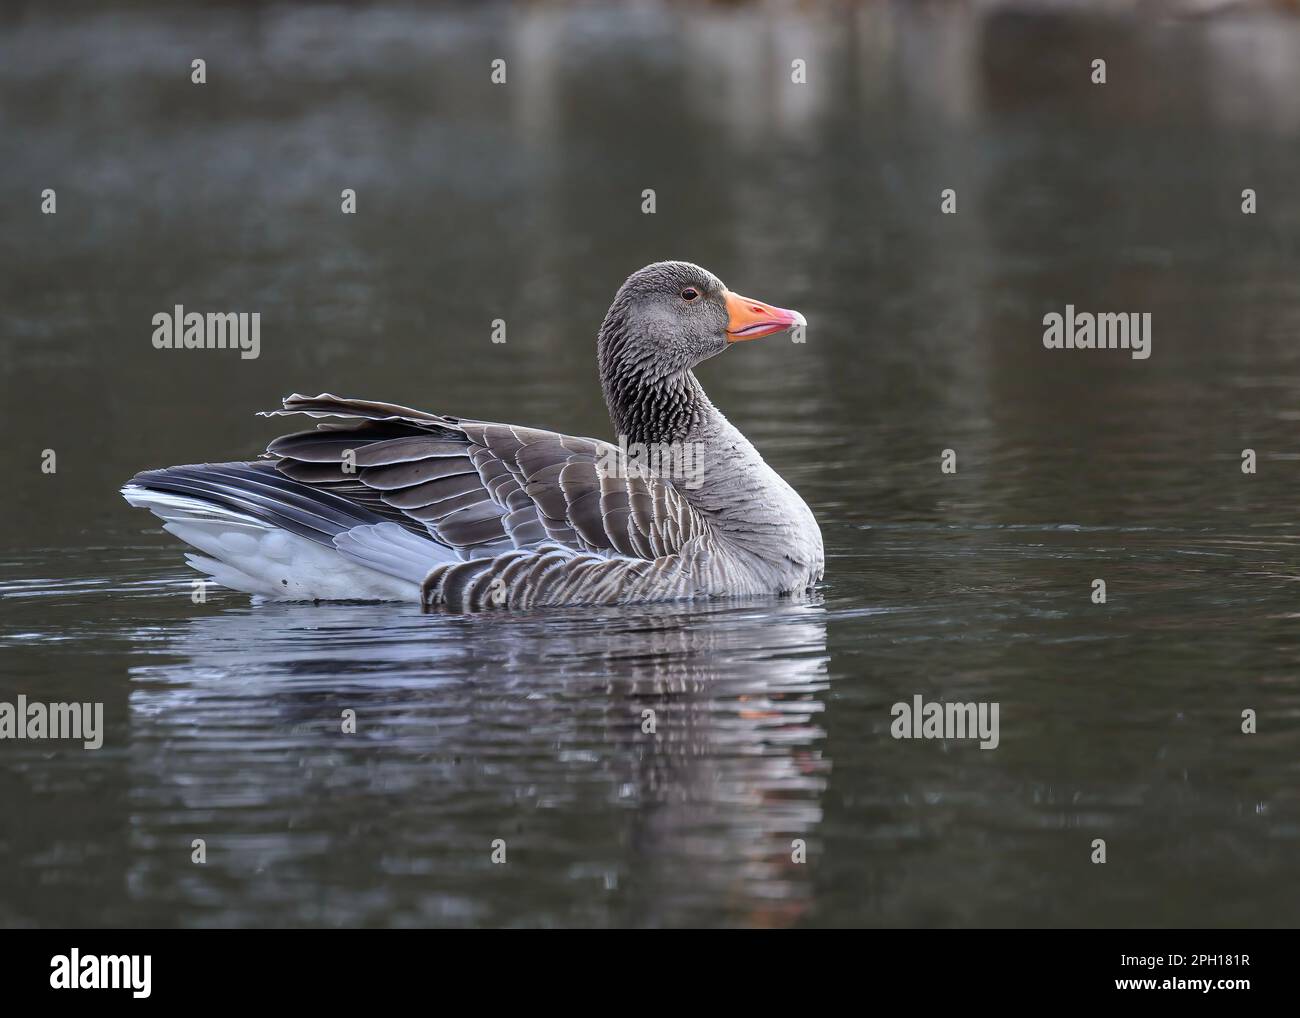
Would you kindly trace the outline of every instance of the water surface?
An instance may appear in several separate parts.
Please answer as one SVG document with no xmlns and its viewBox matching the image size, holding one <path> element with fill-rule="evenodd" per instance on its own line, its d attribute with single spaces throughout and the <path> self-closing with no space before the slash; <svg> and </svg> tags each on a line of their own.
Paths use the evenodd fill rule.
<svg viewBox="0 0 1300 1018">
<path fill-rule="evenodd" d="M 8 508 L 0 538 L 0 697 L 104 702 L 104 748 L 0 742 L 0 924 L 113 926 L 434 925 L 1296 925 L 1300 867 L 1300 271 L 1300 22 L 1266 15 L 1145 22 L 933 5 L 799 8 L 328 8 L 136 5 L 116 13 L 20 6 L 1 25 L 0 379 Z M 593 335 L 613 291 L 632 269 L 667 256 L 705 263 L 740 291 L 808 314 L 808 343 L 749 343 L 699 372 L 712 398 L 814 507 L 827 545 L 827 583 L 814 599 L 453 618 L 390 605 L 261 605 L 220 590 L 196 606 L 178 547 L 115 489 L 142 467 L 257 455 L 278 425 L 251 416 L 291 391 L 329 391 L 593 435 L 610 434 L 594 376 Z M 152 349 L 150 319 L 174 306 L 262 313 L 261 357 Z M 1153 356 L 1043 349 L 1041 316 L 1065 307 L 1153 314 Z M 1000 746 L 893 740 L 890 707 L 913 697 L 1000 703 Z M 1085 68 L 1106 55 L 1110 83 L 1092 87 Z M 792 58 L 809 60 L 808 85 L 788 85 Z M 208 59 L 209 84 L 188 83 L 193 56 Z M 339 215 L 341 188 L 357 189 L 358 215 Z M 938 214 L 944 187 L 958 191 L 958 215 Z M 510 66 L 506 87 L 487 81 L 495 56 Z M 44 187 L 58 190 L 58 214 L 39 214 Z M 1258 191 L 1260 213 L 1241 215 L 1244 187 Z M 1244 709 L 1258 711 L 1258 735 L 1240 734 Z M 1094 838 L 1107 840 L 1107 865 L 1089 863 Z M 641 214 L 642 189 L 656 189 L 658 213 Z M 508 343 L 491 343 L 492 319 L 508 321 Z"/>
</svg>

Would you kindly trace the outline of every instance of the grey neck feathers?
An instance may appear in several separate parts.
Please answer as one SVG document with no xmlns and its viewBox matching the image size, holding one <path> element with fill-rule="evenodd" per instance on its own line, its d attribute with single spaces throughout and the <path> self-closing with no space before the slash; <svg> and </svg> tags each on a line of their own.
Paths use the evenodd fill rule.
<svg viewBox="0 0 1300 1018">
<path fill-rule="evenodd" d="M 614 308 L 602 329 L 598 347 L 601 383 L 616 432 L 628 442 L 653 446 L 663 443 L 688 444 L 698 477 L 672 481 L 687 501 L 710 520 L 715 539 L 735 540 L 732 554 L 762 570 L 773 583 L 785 583 L 783 570 L 801 571 L 814 556 L 812 540 L 820 550 L 820 535 L 809 510 L 788 485 L 767 465 L 752 444 L 713 405 L 689 368 L 670 369 L 660 357 L 639 353 L 653 346 L 628 342 Z"/>
<path fill-rule="evenodd" d="M 631 443 L 653 444 L 684 442 L 713 408 L 702 387 L 689 368 L 676 368 L 663 364 L 652 355 L 640 353 L 626 335 L 624 323 L 612 311 L 602 328 L 598 344 L 598 357 L 602 388 L 616 433 Z"/>
</svg>

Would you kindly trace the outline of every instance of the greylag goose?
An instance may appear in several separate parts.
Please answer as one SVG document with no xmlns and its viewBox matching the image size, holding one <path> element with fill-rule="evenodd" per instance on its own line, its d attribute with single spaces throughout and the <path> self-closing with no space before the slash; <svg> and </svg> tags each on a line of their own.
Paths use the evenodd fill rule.
<svg viewBox="0 0 1300 1018">
<path fill-rule="evenodd" d="M 457 611 L 644 602 L 701 597 L 799 594 L 823 577 L 824 555 L 820 530 L 808 506 L 708 399 L 692 368 L 738 343 L 805 325 L 802 315 L 737 295 L 706 269 L 686 262 L 659 262 L 632 274 L 619 290 L 597 335 L 598 373 L 619 444 L 529 428 L 428 413 L 382 402 L 295 394 L 264 416 L 303 415 L 321 423 L 273 441 L 261 461 L 180 466 L 140 472 L 121 491 L 128 502 L 159 515 L 166 530 L 196 548 L 188 563 L 226 587 L 278 600 L 408 600 Z"/>
</svg>

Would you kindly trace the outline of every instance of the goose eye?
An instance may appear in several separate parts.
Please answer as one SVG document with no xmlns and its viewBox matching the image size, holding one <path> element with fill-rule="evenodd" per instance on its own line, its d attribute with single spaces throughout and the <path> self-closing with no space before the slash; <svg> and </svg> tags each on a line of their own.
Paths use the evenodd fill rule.
<svg viewBox="0 0 1300 1018">
<path fill-rule="evenodd" d="M 698 291 L 692 287 L 688 287 L 683 290 L 681 295 L 684 300 L 689 302 L 695 300 L 699 295 Z"/>
</svg>

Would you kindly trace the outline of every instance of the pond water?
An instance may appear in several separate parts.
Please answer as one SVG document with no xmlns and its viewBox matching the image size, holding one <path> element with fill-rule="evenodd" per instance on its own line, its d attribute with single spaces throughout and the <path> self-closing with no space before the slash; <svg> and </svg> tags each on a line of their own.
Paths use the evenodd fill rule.
<svg viewBox="0 0 1300 1018">
<path fill-rule="evenodd" d="M 117 14 L 18 5 L 1 28 L 0 384 L 9 439 L 0 445 L 8 506 L 0 539 L 0 698 L 104 703 L 104 746 L 0 740 L 0 925 L 468 925 L 1279 926 L 1300 923 L 1300 208 L 1300 21 L 1264 15 L 1150 22 L 943 5 L 761 7 L 319 8 L 141 4 Z M 808 341 L 749 343 L 699 370 L 711 397 L 815 509 L 827 547 L 826 584 L 808 604 L 773 601 L 450 617 L 379 604 L 259 604 L 220 590 L 196 606 L 178 545 L 116 491 L 139 468 L 258 455 L 279 425 L 251 416 L 291 391 L 327 391 L 596 436 L 611 433 L 594 374 L 594 330 L 625 275 L 661 257 L 704 263 L 740 292 L 806 313 Z M 261 356 L 153 350 L 151 318 L 175 306 L 261 313 Z M 892 704 L 924 699 L 999 704 L 1000 744 L 891 738 Z M 1044 314 L 1083 310 L 1152 314 L 1152 354 L 1043 348 Z M 340 214 L 341 189 L 357 191 L 357 215 Z M 40 214 L 42 189 L 57 191 L 57 215 Z M 193 58 L 207 60 L 207 84 L 190 84 Z M 807 60 L 807 85 L 789 82 L 794 58 Z M 955 190 L 957 215 L 940 214 L 942 189 Z M 1095 58 L 1107 59 L 1107 84 L 1089 82 Z M 507 84 L 489 82 L 495 58 L 507 60 Z"/>
</svg>

